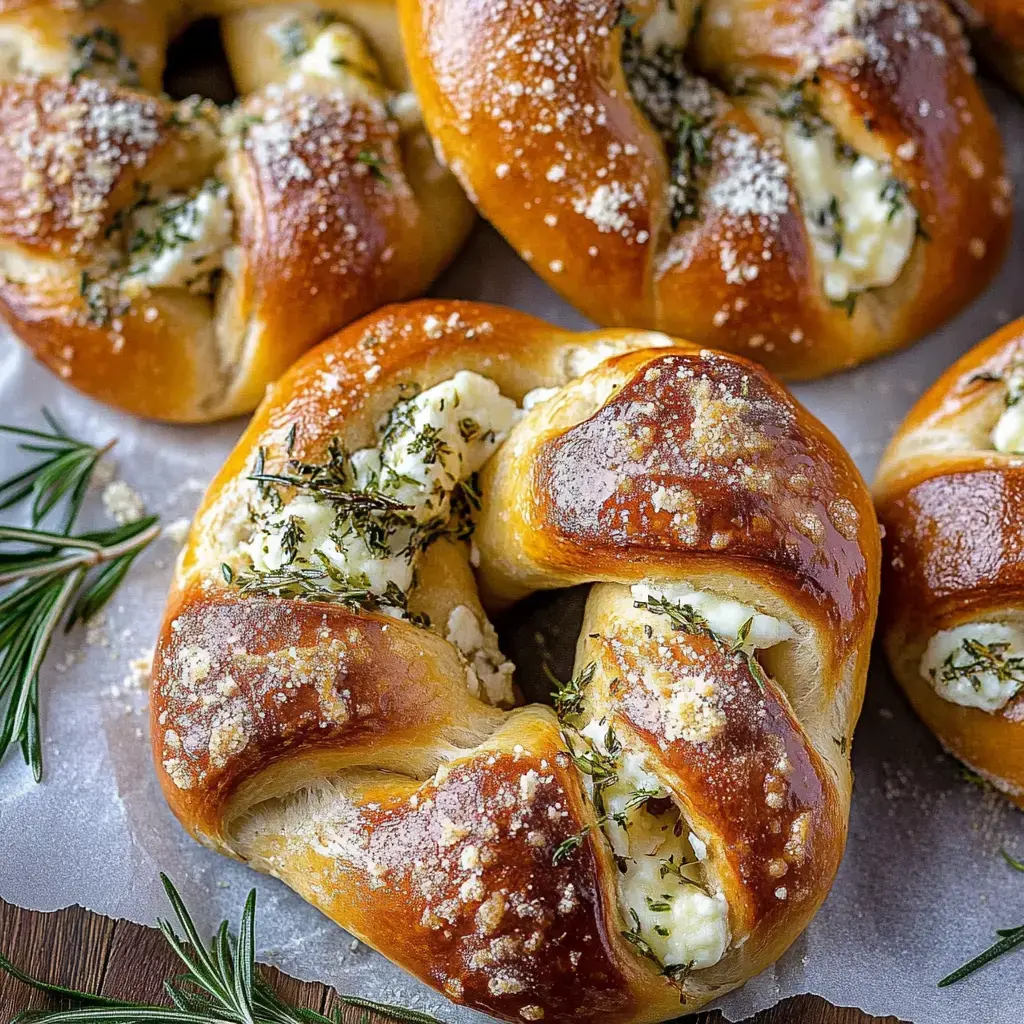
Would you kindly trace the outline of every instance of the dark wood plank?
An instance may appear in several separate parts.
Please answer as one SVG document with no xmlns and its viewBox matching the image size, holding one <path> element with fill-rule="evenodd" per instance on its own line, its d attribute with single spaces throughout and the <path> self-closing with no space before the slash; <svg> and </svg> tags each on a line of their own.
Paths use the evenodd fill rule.
<svg viewBox="0 0 1024 1024">
<path fill-rule="evenodd" d="M 95 915 L 77 907 L 47 915 L 29 911 L 0 902 L 0 949 L 21 969 L 55 983 L 135 1001 L 164 1002 L 162 982 L 177 970 L 177 962 L 157 930 Z M 872 1018 L 857 1010 L 834 1007 L 818 997 L 804 996 L 790 999 L 750 1020 L 745 1024 L 899 1024 L 895 1018 Z M 339 1004 L 332 990 L 321 984 L 302 983 L 270 968 L 266 976 L 288 1002 L 331 1014 Z M 10 1021 L 20 1009 L 56 1005 L 4 974 L 0 976 L 0 1021 Z M 719 1013 L 703 1013 L 688 1019 L 688 1024 L 724 1024 Z M 343 1014 L 347 1024 L 359 1024 L 366 1019 L 363 1012 L 345 1008 Z"/>
</svg>

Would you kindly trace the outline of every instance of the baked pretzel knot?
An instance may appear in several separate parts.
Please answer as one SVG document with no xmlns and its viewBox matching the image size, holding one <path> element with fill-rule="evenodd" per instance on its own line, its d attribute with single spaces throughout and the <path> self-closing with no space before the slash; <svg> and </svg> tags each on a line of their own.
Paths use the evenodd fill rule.
<svg viewBox="0 0 1024 1024">
<path fill-rule="evenodd" d="M 297 356 L 340 326 L 387 302 L 422 292 L 454 252 L 471 224 L 471 209 L 454 179 L 437 164 L 407 83 L 393 2 L 341 0 L 273 4 L 250 0 L 0 0 L 0 313 L 40 360 L 86 393 L 136 414 L 179 421 L 206 420 L 249 411 Z M 167 44 L 190 20 L 218 15 L 225 51 L 241 99 L 225 109 L 195 98 L 176 103 L 160 93 Z"/>
<path fill-rule="evenodd" d="M 569 334 L 517 312 L 474 304 L 423 302 L 377 312 L 310 352 L 271 392 L 208 493 L 181 561 L 158 647 L 152 705 L 154 750 L 165 794 L 178 818 L 200 841 L 282 878 L 344 927 L 455 1000 L 510 1020 L 658 1021 L 695 1007 L 763 970 L 801 933 L 827 892 L 843 853 L 850 799 L 849 740 L 861 703 L 878 583 L 878 536 L 866 489 L 840 445 L 763 371 L 746 360 L 646 333 Z M 472 567 L 493 606 L 539 590 L 593 582 L 572 676 L 555 694 L 554 707 L 517 707 L 511 672 L 480 604 Z"/>
<path fill-rule="evenodd" d="M 1020 558 L 1024 537 L 1024 319 L 1004 328 L 956 362 L 918 401 L 887 449 L 875 485 L 878 514 L 885 530 L 882 636 L 893 672 L 922 718 L 950 752 L 1024 808 L 1024 569 Z"/>
<path fill-rule="evenodd" d="M 1018 92 L 1024 92 L 1024 9 L 1019 0 L 953 0 L 954 7 L 960 11 L 980 52 Z"/>
<path fill-rule="evenodd" d="M 849 740 L 860 707 L 875 611 L 879 549 L 866 487 L 836 441 L 760 368 L 744 360 L 643 332 L 568 333 L 516 312 L 473 304 L 423 302 L 383 310 L 341 332 L 306 356 L 275 386 L 208 493 L 181 561 L 158 645 L 152 703 L 154 752 L 166 798 L 198 840 L 283 879 L 341 925 L 453 999 L 510 1020 L 656 1021 L 676 1016 L 743 982 L 777 958 L 806 925 L 829 889 L 844 847 L 850 795 Z M 572 679 L 558 687 L 553 706 L 515 707 L 517 694 L 478 595 L 473 568 L 492 607 L 540 590 L 592 582 Z"/>
<path fill-rule="evenodd" d="M 588 316 L 603 324 L 652 327 L 753 357 L 788 377 L 812 377 L 847 367 L 903 345 L 933 329 L 979 292 L 1003 258 L 1012 206 L 997 129 L 973 79 L 962 30 L 940 0 L 475 0 L 399 0 L 410 69 L 429 126 L 450 165 L 478 206 L 541 275 Z"/>
</svg>

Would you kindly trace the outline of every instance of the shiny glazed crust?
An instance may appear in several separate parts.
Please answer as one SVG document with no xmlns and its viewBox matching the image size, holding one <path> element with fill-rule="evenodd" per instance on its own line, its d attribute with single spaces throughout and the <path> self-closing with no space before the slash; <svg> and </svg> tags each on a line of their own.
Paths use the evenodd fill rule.
<svg viewBox="0 0 1024 1024">
<path fill-rule="evenodd" d="M 206 495 L 180 562 L 159 640 L 151 693 L 154 756 L 166 799 L 185 827 L 203 843 L 280 877 L 345 928 L 453 999 L 508 1020 L 653 1022 L 675 1017 L 742 983 L 778 958 L 809 921 L 829 889 L 844 848 L 850 799 L 849 740 L 860 708 L 877 599 L 879 540 L 866 487 L 840 445 L 762 369 L 745 360 L 648 333 L 610 330 L 575 335 L 511 310 L 470 303 L 424 301 L 384 309 L 342 331 L 306 355 L 275 385 Z M 575 667 L 595 666 L 586 696 L 590 712 L 611 722 L 626 748 L 642 754 L 708 849 L 706 871 L 727 898 L 733 943 L 722 960 L 674 985 L 623 938 L 614 862 L 554 712 L 540 704 L 500 711 L 469 695 L 457 649 L 431 628 L 318 602 L 240 595 L 221 573 L 244 533 L 252 462 L 262 447 L 268 472 L 281 461 L 282 438 L 293 438 L 293 457 L 317 461 L 335 436 L 348 451 L 375 442 L 374 424 L 411 385 L 428 388 L 465 368 L 486 376 L 518 402 L 536 386 L 562 389 L 522 419 L 484 468 L 476 530 L 480 588 L 494 606 L 534 591 L 593 581 Z M 763 691 L 741 658 L 634 607 L 628 584 L 651 579 L 681 580 L 748 602 L 793 624 L 797 638 L 768 653 Z M 414 607 L 440 624 L 459 603 L 480 607 L 467 544 L 438 539 L 423 557 Z M 671 684 L 699 669 L 713 676 L 725 710 L 713 729 L 669 735 L 648 671 Z M 555 864 L 554 849 L 587 828 L 574 855 Z M 660 486 L 677 496 L 669 512 L 652 497 Z"/>
<path fill-rule="evenodd" d="M 918 401 L 891 442 L 873 485 L 879 519 L 884 529 L 881 634 L 892 669 L 921 717 L 950 752 L 988 779 L 1018 805 L 1024 807 L 1024 695 L 1019 695 L 994 714 L 943 700 L 921 676 L 918 666 L 929 639 L 938 631 L 974 621 L 1021 623 L 1024 592 L 1024 571 L 1019 554 L 1024 548 L 1024 459 L 992 449 L 990 435 L 1003 410 L 1005 387 L 998 379 L 1024 359 L 1024 320 L 1012 323 L 964 355 Z"/>
<path fill-rule="evenodd" d="M 1011 206 L 999 134 L 974 80 L 961 28 L 944 4 L 930 0 L 870 4 L 705 0 L 688 46 L 687 64 L 724 89 L 715 138 L 705 165 L 699 214 L 671 227 L 668 162 L 663 145 L 632 96 L 621 66 L 623 4 L 616 0 L 400 0 L 403 34 L 427 123 L 451 167 L 481 210 L 545 279 L 583 312 L 601 324 L 653 327 L 755 358 L 786 377 L 810 378 L 848 367 L 899 347 L 935 328 L 983 289 L 1005 253 Z M 860 294 L 852 311 L 828 302 L 779 138 L 779 119 L 763 114 L 748 89 L 751 81 L 783 89 L 799 81 L 845 143 L 891 168 L 920 214 L 920 234 L 896 283 Z M 856 19 L 852 30 L 841 26 L 844 11 Z M 630 11 L 654 5 L 636 0 Z"/>
<path fill-rule="evenodd" d="M 402 130 L 386 104 L 409 84 L 400 54 L 396 10 L 388 0 L 319 0 L 314 4 L 274 4 L 261 0 L 149 1 L 0 0 L 0 314 L 36 357 L 70 383 L 95 398 L 139 415 L 175 421 L 206 421 L 252 410 L 268 385 L 311 345 L 374 307 L 421 293 L 450 259 L 470 228 L 472 212 L 455 180 L 437 164 L 423 126 Z M 117 257 L 117 229 L 144 191 L 185 193 L 214 177 L 228 187 L 233 215 L 232 238 L 215 298 L 180 287 L 151 287 L 127 302 L 98 288 Z M 309 20 L 322 12 L 354 27 L 370 43 L 383 84 L 367 85 L 354 71 L 344 82 L 299 75 L 276 47 L 259 46 L 267 19 L 286 19 L 291 11 Z M 218 15 L 231 69 L 243 95 L 236 110 L 160 97 L 166 45 L 189 21 Z"/>
</svg>

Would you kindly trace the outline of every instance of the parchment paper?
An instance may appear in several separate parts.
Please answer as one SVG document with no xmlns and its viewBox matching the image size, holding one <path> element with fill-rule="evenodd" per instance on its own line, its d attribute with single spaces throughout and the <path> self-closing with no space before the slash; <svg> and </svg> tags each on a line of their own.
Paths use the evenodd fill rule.
<svg viewBox="0 0 1024 1024">
<path fill-rule="evenodd" d="M 454 1007 L 351 938 L 282 885 L 201 848 L 186 837 L 163 803 L 150 763 L 145 691 L 124 686 L 129 663 L 152 646 L 177 546 L 165 536 L 142 558 L 102 622 L 57 641 L 42 675 L 45 781 L 37 786 L 15 752 L 0 767 L 0 898 L 45 912 L 77 903 L 107 915 L 149 924 L 168 912 L 157 876 L 162 869 L 176 881 L 202 927 L 210 928 L 225 916 L 236 920 L 248 888 L 258 887 L 260 957 L 303 979 L 325 981 L 342 991 L 429 1009 L 446 1020 L 468 1022 L 481 1016 Z M 1001 845 L 1024 858 L 1024 816 L 967 780 L 916 719 L 877 656 L 852 753 L 856 776 L 849 847 L 838 879 L 821 913 L 779 963 L 720 1004 L 730 1020 L 741 1018 L 790 995 L 813 991 L 838 1004 L 927 1024 L 1019 1024 L 1024 1018 L 1024 951 L 1009 955 L 956 987 L 939 991 L 935 981 L 992 942 L 994 929 L 1024 924 L 1024 878 L 1003 863 Z M 16 343 L 4 336 L 0 340 L 0 406 L 3 421 L 33 424 L 43 403 L 57 411 L 76 435 L 100 441 L 117 436 L 117 471 L 168 524 L 192 514 L 204 487 L 242 429 L 241 421 L 209 428 L 165 427 L 118 415 L 76 394 L 33 364 Z M 801 399 L 845 442 L 869 480 L 885 441 L 922 389 L 959 355 L 1008 319 L 1024 313 L 1024 230 L 1017 226 L 1015 250 L 993 288 L 947 328 L 910 350 L 839 377 L 794 388 Z M 482 224 L 436 293 L 508 303 L 572 328 L 586 325 L 525 267 L 493 231 Z M 1018 191 L 1024 189 L 1024 108 L 993 90 Z M 547 642 L 557 655 L 575 643 L 570 597 Z M 534 622 L 553 621 L 543 606 L 505 623 L 504 634 L 531 635 Z M 16 465 L 5 442 L 0 459 L 5 472 Z M 98 494 L 90 504 L 103 516 Z"/>
</svg>

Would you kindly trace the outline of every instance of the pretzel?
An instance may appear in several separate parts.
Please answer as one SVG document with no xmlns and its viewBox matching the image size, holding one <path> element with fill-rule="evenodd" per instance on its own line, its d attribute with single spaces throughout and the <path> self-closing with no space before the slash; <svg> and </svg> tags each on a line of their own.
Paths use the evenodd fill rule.
<svg viewBox="0 0 1024 1024">
<path fill-rule="evenodd" d="M 39 360 L 82 391 L 135 414 L 175 421 L 204 421 L 252 411 L 267 385 L 312 344 L 379 305 L 422 292 L 454 253 L 470 227 L 472 212 L 455 180 L 437 164 L 407 82 L 393 3 L 388 0 L 321 0 L 280 4 L 237 0 L 0 0 L 0 313 Z M 242 98 L 224 109 L 196 97 L 177 103 L 160 94 L 166 45 L 190 20 L 219 15 L 225 51 Z"/>
<path fill-rule="evenodd" d="M 969 28 L 974 43 L 983 56 L 1002 76 L 1005 80 L 1019 92 L 1024 92 L 1024 10 L 1017 0 L 953 0 L 953 5 L 960 13 Z"/>
<path fill-rule="evenodd" d="M 1024 807 L 1024 578 L 1018 554 L 1024 541 L 1024 460 L 1024 319 L 1004 328 L 959 359 L 916 403 L 885 452 L 874 487 L 879 518 L 884 528 L 884 577 L 881 634 L 893 672 L 921 717 L 948 751 L 999 789 L 1018 806 Z"/>
<path fill-rule="evenodd" d="M 207 494 L 178 567 L 156 653 L 151 705 L 154 758 L 166 798 L 183 825 L 202 843 L 281 878 L 349 931 L 452 999 L 508 1020 L 657 1022 L 696 1008 L 771 964 L 806 926 L 829 889 L 845 843 L 850 796 L 849 739 L 861 704 L 877 595 L 879 541 L 867 490 L 837 441 L 756 364 L 652 333 L 609 330 L 574 335 L 514 311 L 470 303 L 427 301 L 384 309 L 310 351 L 272 390 Z M 555 693 L 554 706 L 522 706 L 480 598 L 496 609 L 534 591 L 592 582 L 572 678 Z"/>
<path fill-rule="evenodd" d="M 848 367 L 906 344 L 936 327 L 981 291 L 1001 261 L 1007 244 L 1011 199 L 998 132 L 972 77 L 961 29 L 949 10 L 934 0 L 800 0 L 628 0 L 399 0 L 410 71 L 436 144 L 478 207 L 551 285 L 589 317 L 602 324 L 651 327 L 752 357 L 787 377 L 810 378 Z"/>
</svg>

